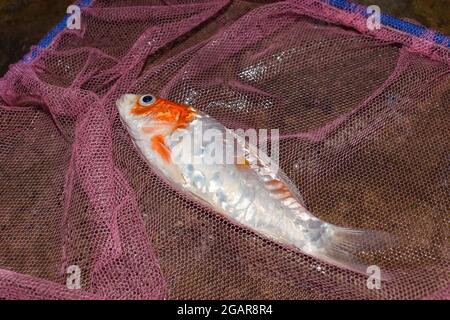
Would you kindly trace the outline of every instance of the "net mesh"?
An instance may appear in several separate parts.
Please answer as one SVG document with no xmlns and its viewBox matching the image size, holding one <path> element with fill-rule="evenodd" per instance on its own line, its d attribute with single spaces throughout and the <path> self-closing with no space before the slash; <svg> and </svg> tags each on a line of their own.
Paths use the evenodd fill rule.
<svg viewBox="0 0 450 320">
<path fill-rule="evenodd" d="M 366 29 L 366 18 L 359 12 L 336 8 L 327 1 L 131 1 L 96 1 L 82 11 L 81 30 L 64 30 L 34 60 L 13 65 L 0 82 L 0 298 L 149 299 L 450 299 L 450 201 L 450 50 L 432 41 L 434 34 L 428 30 L 421 38 L 387 27 L 372 32 Z M 365 253 L 364 260 L 392 273 L 394 277 L 379 290 L 367 289 L 366 276 L 333 267 L 271 241 L 237 225 L 172 190 L 156 176 L 138 154 L 119 119 L 114 103 L 120 95 L 133 92 L 152 93 L 176 101 L 190 104 L 232 128 L 278 128 L 280 132 L 280 166 L 300 190 L 309 209 L 321 219 L 342 226 L 386 231 L 399 237 L 398 244 L 383 251 Z M 77 265 L 81 271 L 81 290 L 67 290 L 67 267 Z"/>
</svg>

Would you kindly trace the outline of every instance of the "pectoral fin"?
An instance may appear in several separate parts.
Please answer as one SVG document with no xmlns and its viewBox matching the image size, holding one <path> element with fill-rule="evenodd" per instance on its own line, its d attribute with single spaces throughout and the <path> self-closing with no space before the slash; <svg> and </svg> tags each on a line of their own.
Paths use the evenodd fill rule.
<svg viewBox="0 0 450 320">
<path fill-rule="evenodd" d="M 171 155 L 170 150 L 166 145 L 164 140 L 165 140 L 164 136 L 160 135 L 157 135 L 152 138 L 151 142 L 151 146 L 154 151 L 167 163 L 170 164 L 171 162 Z"/>
<path fill-rule="evenodd" d="M 177 183 L 184 184 L 185 180 L 181 172 L 177 166 L 172 161 L 171 156 L 171 152 L 165 143 L 165 137 L 161 135 L 157 135 L 152 138 L 151 142 L 151 146 L 154 151 L 159 155 L 165 164 L 164 168 L 169 176 L 173 180 Z"/>
</svg>

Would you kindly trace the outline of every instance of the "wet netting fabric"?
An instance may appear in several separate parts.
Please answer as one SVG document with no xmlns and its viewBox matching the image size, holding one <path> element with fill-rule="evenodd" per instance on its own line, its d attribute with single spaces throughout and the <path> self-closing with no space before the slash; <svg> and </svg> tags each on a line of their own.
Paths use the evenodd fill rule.
<svg viewBox="0 0 450 320">
<path fill-rule="evenodd" d="M 381 30 L 370 31 L 366 24 L 366 8 L 343 1 L 161 1 L 126 0 L 82 2 L 81 29 L 59 28 L 0 79 L 0 298 L 67 299 L 448 299 L 450 295 L 450 45 L 447 37 L 417 25 L 383 16 Z M 278 128 L 280 132 L 280 166 L 301 192 L 308 208 L 321 219 L 341 226 L 385 231 L 399 237 L 394 246 L 375 251 L 361 252 L 362 259 L 389 272 L 392 278 L 379 289 L 367 288 L 367 277 L 317 261 L 294 249 L 280 245 L 234 223 L 177 192 L 155 175 L 134 147 L 119 118 L 114 102 L 124 93 L 149 93 L 197 107 L 230 128 Z M 66 288 L 72 266 L 79 267 L 81 289 Z"/>
</svg>

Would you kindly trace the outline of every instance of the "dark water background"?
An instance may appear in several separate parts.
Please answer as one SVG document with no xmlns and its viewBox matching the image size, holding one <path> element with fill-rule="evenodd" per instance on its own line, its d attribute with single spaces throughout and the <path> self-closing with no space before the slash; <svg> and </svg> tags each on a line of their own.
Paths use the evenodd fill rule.
<svg viewBox="0 0 450 320">
<path fill-rule="evenodd" d="M 25 54 L 29 51 L 30 46 L 37 43 L 46 33 L 62 19 L 68 6 L 74 2 L 73 0 L 0 0 L 0 77 L 7 71 L 9 64 L 16 62 Z M 353 0 L 368 5 L 375 4 L 380 6 L 382 11 L 398 17 L 403 17 L 414 20 L 424 25 L 441 31 L 450 35 L 450 0 Z"/>
</svg>

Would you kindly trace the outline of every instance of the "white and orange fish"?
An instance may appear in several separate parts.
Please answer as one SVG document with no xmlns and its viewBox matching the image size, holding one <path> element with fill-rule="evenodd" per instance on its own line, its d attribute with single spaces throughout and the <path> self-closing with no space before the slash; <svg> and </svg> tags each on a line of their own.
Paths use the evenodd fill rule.
<svg viewBox="0 0 450 320">
<path fill-rule="evenodd" d="M 235 163 L 205 163 L 201 161 L 180 161 L 184 150 L 193 149 L 192 153 L 200 159 L 218 144 L 216 140 L 205 140 L 197 136 L 199 127 L 204 131 L 211 128 L 227 134 L 228 129 L 211 117 L 198 111 L 191 107 L 147 94 L 143 95 L 125 94 L 116 102 L 120 116 L 135 144 L 149 164 L 155 171 L 171 183 L 177 190 L 186 192 L 216 211 L 244 226 L 258 233 L 282 244 L 294 247 L 306 254 L 333 265 L 366 274 L 366 264 L 360 257 L 361 252 L 393 240 L 390 236 L 383 232 L 348 229 L 330 224 L 315 217 L 306 209 L 296 188 L 280 170 L 276 171 L 261 157 L 262 151 L 236 137 L 236 147 L 245 158 Z M 201 143 L 191 144 L 195 139 L 200 139 Z M 231 135 L 223 134 L 224 140 Z M 229 145 L 225 140 L 223 145 Z"/>
</svg>

